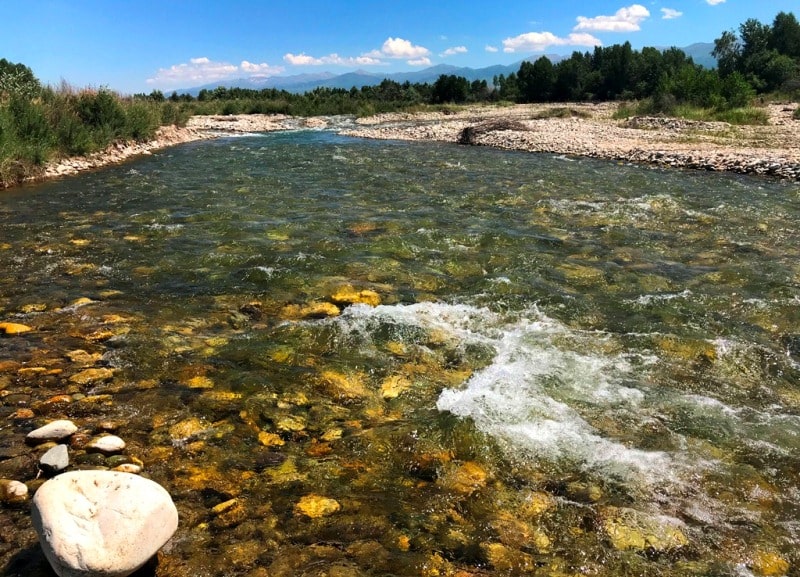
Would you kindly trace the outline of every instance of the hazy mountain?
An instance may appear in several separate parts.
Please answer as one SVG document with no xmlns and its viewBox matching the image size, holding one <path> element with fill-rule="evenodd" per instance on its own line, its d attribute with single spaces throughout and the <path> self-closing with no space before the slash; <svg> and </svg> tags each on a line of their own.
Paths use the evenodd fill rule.
<svg viewBox="0 0 800 577">
<path fill-rule="evenodd" d="M 458 67 L 446 64 L 441 64 L 421 70 L 386 74 L 360 70 L 337 75 L 327 72 L 263 78 L 245 78 L 227 81 L 223 85 L 219 82 L 186 89 L 177 90 L 178 93 L 186 93 L 196 96 L 202 88 L 212 90 L 218 86 L 259 89 L 270 88 L 286 90 L 290 92 L 301 93 L 307 92 L 319 87 L 348 89 L 355 87 L 359 89 L 364 86 L 378 85 L 386 78 L 397 82 L 424 83 L 432 84 L 442 75 L 451 75 L 462 76 L 471 82 L 485 80 L 491 84 L 494 77 L 518 72 L 523 60 L 507 65 L 498 65 L 482 68 Z M 713 43 L 697 43 L 681 49 L 692 57 L 695 63 L 708 68 L 716 68 L 716 60 L 710 55 L 714 47 Z M 560 55 L 546 54 L 547 58 L 556 63 L 568 57 Z M 534 61 L 542 55 L 535 55 L 525 60 Z"/>
<path fill-rule="evenodd" d="M 685 53 L 692 58 L 695 63 L 706 68 L 712 69 L 717 67 L 717 60 L 712 55 L 714 48 L 714 43 L 696 43 L 683 48 L 682 49 Z"/>
</svg>

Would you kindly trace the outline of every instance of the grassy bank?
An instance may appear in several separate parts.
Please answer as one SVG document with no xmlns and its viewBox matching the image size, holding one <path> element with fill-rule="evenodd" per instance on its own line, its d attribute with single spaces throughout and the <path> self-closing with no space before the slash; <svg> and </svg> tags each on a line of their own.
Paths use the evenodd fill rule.
<svg viewBox="0 0 800 577">
<path fill-rule="evenodd" d="M 127 141 L 144 141 L 152 139 L 160 126 L 172 124 L 183 125 L 191 114 L 186 106 L 171 102 L 156 102 L 145 99 L 124 98 L 106 89 L 80 91 L 64 85 L 57 88 L 46 87 L 33 91 L 9 91 L 0 95 L 0 188 L 11 186 L 41 173 L 48 161 L 64 157 L 83 155 L 103 150 L 113 143 Z"/>
</svg>

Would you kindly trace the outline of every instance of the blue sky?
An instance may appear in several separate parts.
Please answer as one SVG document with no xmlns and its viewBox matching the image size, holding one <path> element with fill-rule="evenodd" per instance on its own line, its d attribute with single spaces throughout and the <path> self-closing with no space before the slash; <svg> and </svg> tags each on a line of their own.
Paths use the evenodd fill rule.
<svg viewBox="0 0 800 577">
<path fill-rule="evenodd" d="M 0 58 L 27 64 L 44 83 L 57 84 L 63 79 L 75 86 L 106 86 L 124 93 L 184 88 L 249 76 L 279 76 L 326 71 L 339 74 L 361 68 L 378 74 L 423 68 L 441 63 L 478 68 L 495 64 L 509 64 L 540 53 L 569 54 L 574 50 L 592 50 L 595 45 L 609 45 L 630 41 L 635 48 L 646 46 L 684 46 L 697 42 L 711 42 L 725 30 L 736 28 L 749 17 L 769 24 L 779 11 L 793 11 L 800 17 L 798 0 L 646 0 L 641 2 L 601 0 L 591 2 L 572 0 L 407 0 L 400 2 L 353 0 L 0 0 L 3 24 L 0 36 Z"/>
</svg>

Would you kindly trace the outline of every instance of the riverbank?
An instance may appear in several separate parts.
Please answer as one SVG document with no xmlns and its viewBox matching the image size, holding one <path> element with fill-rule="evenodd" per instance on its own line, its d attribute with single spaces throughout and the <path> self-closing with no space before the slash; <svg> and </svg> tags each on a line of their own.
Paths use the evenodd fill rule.
<svg viewBox="0 0 800 577">
<path fill-rule="evenodd" d="M 359 127 L 342 132 L 346 135 L 365 138 L 457 142 L 463 130 L 470 127 L 478 128 L 471 143 L 503 149 L 580 156 L 693 169 L 767 175 L 800 182 L 800 122 L 792 117 L 797 104 L 771 104 L 766 107 L 769 120 L 766 126 L 737 126 L 722 122 L 703 122 L 672 118 L 648 117 L 614 118 L 618 103 L 572 104 L 518 105 L 511 107 L 470 107 L 452 114 L 438 113 L 409 114 L 399 113 L 385 114 L 356 120 Z"/>
<path fill-rule="evenodd" d="M 48 163 L 42 173 L 25 181 L 34 182 L 72 175 L 85 171 L 92 170 L 123 162 L 137 156 L 150 154 L 154 151 L 176 145 L 215 137 L 214 135 L 202 130 L 188 127 L 163 126 L 158 129 L 155 139 L 144 142 L 118 143 L 110 146 L 105 150 L 88 155 L 64 158 Z"/>
<path fill-rule="evenodd" d="M 348 125 L 322 117 L 300 118 L 282 115 L 193 116 L 184 128 L 172 126 L 160 128 L 155 140 L 142 143 L 118 144 L 86 157 L 73 157 L 50 163 L 36 181 L 65 176 L 114 164 L 169 146 L 226 135 L 312 128 L 338 128 L 341 134 L 361 138 L 415 141 L 458 142 L 464 129 L 473 128 L 470 144 L 513 150 L 588 157 L 682 168 L 764 175 L 800 182 L 800 121 L 792 119 L 797 104 L 771 104 L 766 107 L 769 120 L 766 126 L 737 126 L 722 122 L 704 122 L 673 118 L 649 117 L 614 118 L 618 103 L 594 104 L 551 104 L 506 106 L 502 107 L 480 106 L 461 108 L 454 112 L 390 113 L 361 118 Z"/>
</svg>

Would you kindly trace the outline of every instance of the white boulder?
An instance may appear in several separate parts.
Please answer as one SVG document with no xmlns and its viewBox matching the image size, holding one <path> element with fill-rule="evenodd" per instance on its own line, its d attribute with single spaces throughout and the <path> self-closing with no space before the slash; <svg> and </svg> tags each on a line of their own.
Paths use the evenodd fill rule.
<svg viewBox="0 0 800 577">
<path fill-rule="evenodd" d="M 86 470 L 65 473 L 45 482 L 34 495 L 32 506 L 32 520 L 45 555 L 56 573 L 61 577 L 87 577 L 97 575 L 108 577 L 125 577 L 144 565 L 170 538 L 178 527 L 178 515 L 175 506 L 166 490 L 155 482 L 133 474 L 111 471 L 97 471 Z"/>
<path fill-rule="evenodd" d="M 59 441 L 68 437 L 77 431 L 78 427 L 71 421 L 67 420 L 55 420 L 29 433 L 26 438 L 30 442 Z"/>
</svg>

